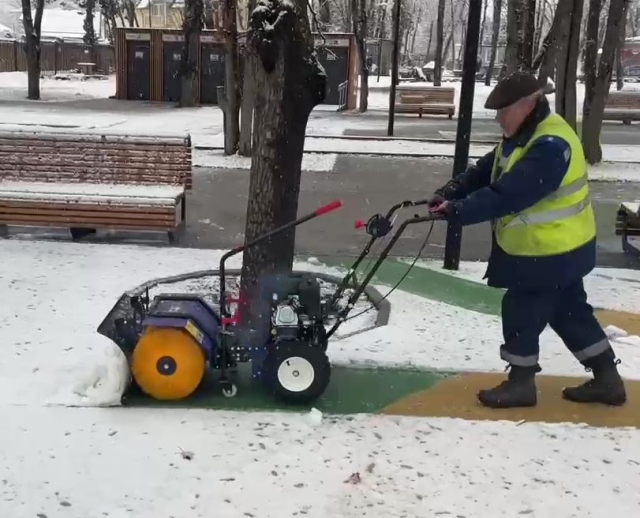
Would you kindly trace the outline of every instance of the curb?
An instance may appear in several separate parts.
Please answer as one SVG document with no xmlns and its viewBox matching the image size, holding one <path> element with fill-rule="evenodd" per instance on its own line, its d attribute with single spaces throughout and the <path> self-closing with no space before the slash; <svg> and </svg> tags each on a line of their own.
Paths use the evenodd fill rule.
<svg viewBox="0 0 640 518">
<path fill-rule="evenodd" d="M 396 153 L 390 153 L 386 150 L 377 151 L 371 150 L 364 152 L 334 149 L 335 150 L 305 150 L 303 154 L 326 154 L 360 156 L 378 156 L 388 158 L 436 158 L 441 159 L 454 160 L 455 156 L 453 153 L 445 154 L 441 152 L 436 152 L 422 151 L 418 152 L 404 151 Z M 381 137 L 356 137 L 348 136 L 336 137 L 310 136 L 305 139 L 316 138 L 329 138 L 339 140 L 370 141 L 395 141 L 420 142 L 438 144 L 448 144 L 455 145 L 455 141 L 447 139 L 430 139 Z M 603 159 L 599 165 L 640 165 L 640 160 L 635 161 L 619 160 L 609 160 Z M 193 145 L 193 150 L 204 151 L 220 151 L 224 150 L 224 146 L 212 145 L 201 145 Z M 468 155 L 468 160 L 478 159 L 485 155 L 482 153 L 474 152 L 470 147 Z M 482 141 L 473 141 L 470 145 L 485 146 L 493 146 L 496 142 Z M 591 181 L 610 182 L 619 180 L 611 180 L 593 179 Z"/>
</svg>

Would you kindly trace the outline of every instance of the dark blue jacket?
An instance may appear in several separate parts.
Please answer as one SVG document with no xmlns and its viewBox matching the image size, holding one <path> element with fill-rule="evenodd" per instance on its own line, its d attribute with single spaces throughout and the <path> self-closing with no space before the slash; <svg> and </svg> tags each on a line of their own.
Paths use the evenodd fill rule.
<svg viewBox="0 0 640 518">
<path fill-rule="evenodd" d="M 495 182 L 490 181 L 496 150 L 483 157 L 473 166 L 436 192 L 451 202 L 447 218 L 451 222 L 464 226 L 488 221 L 521 211 L 534 205 L 559 187 L 568 168 L 571 148 L 564 139 L 553 137 L 539 138 L 508 174 L 500 176 Z M 500 248 L 494 237 L 486 276 L 489 285 L 502 288 L 545 289 L 571 284 L 585 276 L 595 267 L 596 253 L 596 239 L 569 253 L 543 257 L 511 256 Z M 507 156 L 517 147 L 522 147 L 529 141 L 539 122 L 549 115 L 550 109 L 547 101 L 543 98 L 515 136 L 503 140 L 503 155 Z"/>
</svg>

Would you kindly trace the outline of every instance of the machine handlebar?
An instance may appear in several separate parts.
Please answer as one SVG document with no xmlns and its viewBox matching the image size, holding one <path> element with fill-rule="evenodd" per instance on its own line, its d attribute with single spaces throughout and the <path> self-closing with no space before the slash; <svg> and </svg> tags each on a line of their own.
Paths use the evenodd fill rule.
<svg viewBox="0 0 640 518">
<path fill-rule="evenodd" d="M 334 201 L 329 203 L 323 206 L 318 208 L 314 213 L 315 216 L 320 216 L 330 212 L 339 208 L 342 206 L 342 202 L 340 200 L 336 200 Z"/>
</svg>

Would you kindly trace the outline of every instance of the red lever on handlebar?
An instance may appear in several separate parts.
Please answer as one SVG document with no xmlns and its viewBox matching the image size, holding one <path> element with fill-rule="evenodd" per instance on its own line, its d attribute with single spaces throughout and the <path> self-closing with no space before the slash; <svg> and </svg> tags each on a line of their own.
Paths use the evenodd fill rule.
<svg viewBox="0 0 640 518">
<path fill-rule="evenodd" d="M 317 216 L 320 216 L 332 211 L 338 208 L 340 208 L 342 204 L 340 200 L 336 200 L 328 204 L 317 209 L 314 214 Z"/>
<path fill-rule="evenodd" d="M 356 220 L 355 225 L 355 229 L 359 229 L 366 226 L 366 224 L 364 221 L 360 220 Z"/>
</svg>

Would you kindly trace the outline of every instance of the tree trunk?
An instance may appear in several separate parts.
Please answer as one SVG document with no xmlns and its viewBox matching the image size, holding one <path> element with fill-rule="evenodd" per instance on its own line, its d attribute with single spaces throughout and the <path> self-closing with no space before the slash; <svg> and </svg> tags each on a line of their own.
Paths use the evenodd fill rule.
<svg viewBox="0 0 640 518">
<path fill-rule="evenodd" d="M 253 11 L 250 19 L 249 42 L 256 55 L 256 82 L 260 87 L 256 90 L 254 122 L 259 131 L 253 133 L 253 146 L 245 235 L 245 243 L 297 217 L 302 161 L 306 127 L 311 110 L 325 99 L 326 77 L 318 63 L 308 19 L 306 0 L 259 0 L 257 9 Z M 261 274 L 291 271 L 295 245 L 295 229 L 292 229 L 244 252 L 242 271 L 242 287 L 244 293 L 250 294 L 256 280 Z"/>
<path fill-rule="evenodd" d="M 28 93 L 27 98 L 31 100 L 40 100 L 40 74 L 41 38 L 41 26 L 44 7 L 44 0 L 35 0 L 35 18 L 32 17 L 31 0 L 22 0 L 22 5 L 23 23 L 25 34 L 27 61 L 28 83 Z"/>
<path fill-rule="evenodd" d="M 620 32 L 625 8 L 628 0 L 611 0 L 607 20 L 607 26 L 604 44 L 602 48 L 602 53 L 599 61 L 598 72 L 591 92 L 587 91 L 585 97 L 585 104 L 583 118 L 582 142 L 586 158 L 591 165 L 602 161 L 602 152 L 599 139 L 601 130 L 604 108 L 609 91 L 613 67 L 615 50 L 620 40 Z M 591 0 L 592 7 L 598 0 Z"/>
<path fill-rule="evenodd" d="M 83 28 L 84 32 L 83 37 L 83 43 L 89 48 L 90 61 L 95 63 L 97 59 L 96 56 L 96 44 L 97 36 L 95 32 L 94 23 L 96 0 L 82 0 L 84 1 L 77 4 L 85 9 L 85 16 L 83 22 Z"/>
<path fill-rule="evenodd" d="M 578 62 L 580 51 L 580 34 L 584 0 L 574 0 L 571 18 L 571 26 L 566 65 L 565 68 L 565 107 L 564 118 L 571 126 L 575 131 L 577 127 L 577 95 L 576 91 Z"/>
<path fill-rule="evenodd" d="M 224 96 L 219 95 L 219 105 L 223 112 L 224 138 L 224 154 L 233 156 L 238 150 L 240 131 L 240 110 L 238 80 L 238 47 L 237 20 L 236 16 L 237 10 L 237 0 L 225 0 L 225 81 Z"/>
<path fill-rule="evenodd" d="M 240 121 L 238 151 L 241 156 L 251 156 L 251 151 L 252 133 L 254 114 L 255 92 L 256 87 L 255 80 L 255 56 L 248 42 L 246 40 L 242 50 L 244 57 L 243 69 L 244 67 L 240 112 Z M 256 0 L 249 0 L 249 12 L 252 12 L 256 4 Z"/>
<path fill-rule="evenodd" d="M 583 53 L 583 68 L 585 84 L 585 98 L 583 106 L 583 119 L 590 110 L 589 108 L 595 89 L 595 84 L 597 73 L 598 40 L 599 26 L 603 3 L 603 0 L 590 0 L 586 26 L 586 35 Z"/>
<path fill-rule="evenodd" d="M 422 18 L 423 10 L 422 6 L 421 6 L 418 11 L 417 15 L 413 29 L 410 47 L 410 53 L 413 54 L 414 52 L 415 44 L 418 30 Z"/>
<path fill-rule="evenodd" d="M 479 39 L 479 43 L 480 47 L 484 46 L 484 40 L 486 21 L 488 6 L 488 0 L 482 0 L 482 18 L 480 34 Z"/>
<path fill-rule="evenodd" d="M 507 17 L 506 36 L 505 63 L 506 67 L 505 74 L 509 75 L 518 69 L 518 31 L 517 8 L 518 0 L 507 0 Z"/>
<path fill-rule="evenodd" d="M 497 55 L 497 46 L 499 37 L 502 5 L 502 0 L 494 0 L 494 6 L 492 20 L 493 18 L 492 28 L 491 51 L 489 64 L 485 78 L 485 82 L 486 86 L 490 86 Z"/>
<path fill-rule="evenodd" d="M 245 50 L 243 86 L 241 104 L 240 130 L 238 150 L 239 154 L 245 156 L 251 156 L 251 151 L 252 133 L 254 114 L 255 91 L 256 87 L 255 81 L 254 56 L 250 49 L 246 48 Z"/>
<path fill-rule="evenodd" d="M 429 62 L 431 54 L 432 39 L 433 33 L 433 23 L 434 25 L 433 19 L 430 23 L 429 33 L 428 37 L 427 54 L 426 61 Z"/>
<path fill-rule="evenodd" d="M 517 40 L 518 44 L 517 57 L 517 67 L 522 70 L 531 71 L 533 58 L 533 44 L 535 32 L 535 14 L 536 0 L 518 0 L 515 7 L 515 15 L 517 22 Z"/>
<path fill-rule="evenodd" d="M 565 118 L 566 115 L 567 98 L 566 100 L 568 71 L 572 26 L 572 11 L 574 8 L 574 0 L 566 0 L 558 6 L 556 15 L 559 19 L 558 32 L 556 43 L 556 112 Z"/>
<path fill-rule="evenodd" d="M 634 6 L 629 6 L 630 12 L 629 17 L 631 32 L 632 37 L 637 37 L 640 23 L 640 9 L 637 4 L 632 5 Z"/>
<path fill-rule="evenodd" d="M 368 25 L 368 13 L 366 7 L 366 0 L 352 0 L 351 4 L 352 10 L 353 31 L 356 43 L 360 76 L 360 93 L 359 112 L 365 113 L 368 108 L 368 84 L 369 68 L 367 64 L 366 45 L 366 40 Z"/>
<path fill-rule="evenodd" d="M 560 33 L 560 28 L 561 22 L 560 17 L 556 11 L 553 18 L 549 31 L 545 37 L 532 65 L 533 70 L 539 70 L 539 79 L 547 79 L 554 76 L 555 63 L 555 59 L 557 52 L 557 45 Z"/>
<path fill-rule="evenodd" d="M 626 25 L 628 14 L 628 6 L 625 4 L 623 19 L 620 29 L 620 36 L 618 45 L 616 49 L 615 57 L 616 61 L 616 86 L 618 91 L 622 90 L 624 86 L 624 70 L 622 62 L 622 53 L 624 49 L 626 37 Z"/>
<path fill-rule="evenodd" d="M 433 86 L 441 86 L 442 78 L 444 31 L 445 0 L 438 0 L 437 20 L 436 27 L 436 49 Z"/>
<path fill-rule="evenodd" d="M 180 74 L 181 82 L 180 100 L 179 107 L 196 107 L 196 89 L 198 77 L 198 59 L 199 43 L 203 22 L 203 16 L 204 8 L 202 0 L 186 0 L 184 10 L 184 19 L 183 23 L 184 43 L 183 47 Z"/>
<path fill-rule="evenodd" d="M 455 19 L 454 6 L 452 1 L 450 4 L 451 26 L 450 36 L 451 46 L 452 70 L 456 70 L 456 59 L 455 46 L 456 48 L 455 39 L 455 27 L 456 29 Z"/>
<path fill-rule="evenodd" d="M 327 30 L 331 23 L 331 17 L 330 0 L 321 0 L 319 16 L 323 31 Z"/>
<path fill-rule="evenodd" d="M 544 14 L 545 14 L 546 4 L 541 1 L 539 7 L 536 11 L 535 16 L 535 29 L 533 45 L 533 55 L 536 56 L 539 52 L 542 39 L 543 24 L 545 19 Z"/>
</svg>

